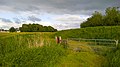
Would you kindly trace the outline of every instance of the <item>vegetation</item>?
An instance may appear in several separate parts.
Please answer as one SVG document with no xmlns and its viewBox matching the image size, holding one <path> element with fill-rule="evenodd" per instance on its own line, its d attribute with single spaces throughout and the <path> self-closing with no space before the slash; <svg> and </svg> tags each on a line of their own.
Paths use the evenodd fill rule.
<svg viewBox="0 0 120 67">
<path fill-rule="evenodd" d="M 60 58 L 63 56 L 65 56 L 65 49 L 62 48 L 62 46 L 56 44 L 51 40 L 49 43 L 48 37 L 44 42 L 42 38 L 44 38 L 47 36 L 43 36 L 47 34 L 28 33 L 29 34 L 25 33 L 21 33 L 23 34 L 19 33 L 20 34 L 12 33 L 8 33 L 10 34 L 4 33 L 0 33 L 1 34 L 0 39 L 0 66 L 5 67 L 10 67 L 14 66 L 21 67 L 26 67 L 26 66 L 30 67 L 37 66 L 46 67 L 50 66 L 53 67 L 54 64 L 55 66 L 55 64 L 60 62 Z"/>
<path fill-rule="evenodd" d="M 120 37 L 119 33 L 120 35 L 120 31 L 118 30 L 120 30 L 120 26 L 101 26 L 99 27 L 89 27 L 87 28 L 73 29 L 60 31 L 54 34 L 56 35 L 53 36 L 60 36 L 64 38 L 81 38 L 94 39 L 113 39 L 120 40 L 119 36 Z"/>
<path fill-rule="evenodd" d="M 53 36 L 51 37 L 58 36 L 62 36 L 62 38 L 99 38 L 108 39 L 106 38 L 113 39 L 119 39 L 119 26 L 110 26 L 106 27 L 92 27 L 77 29 L 66 30 L 53 33 L 0 33 L 0 66 L 4 67 L 9 66 L 13 66 L 24 67 L 28 66 L 30 67 L 35 66 L 48 67 L 64 67 L 62 66 L 71 67 L 75 66 L 77 67 L 81 66 L 82 67 L 89 66 L 94 67 L 103 67 L 101 66 L 110 67 L 118 67 L 119 65 L 119 49 L 112 50 L 107 48 L 108 47 L 102 48 L 104 47 L 99 48 L 99 46 L 95 46 L 95 47 L 89 45 L 84 42 L 80 44 L 80 43 L 72 41 L 71 41 L 68 43 L 69 45 L 68 49 L 64 49 L 62 45 L 56 44 L 53 38 L 50 37 Z M 77 52 L 72 49 L 80 47 L 80 52 Z M 99 50 L 101 51 L 97 51 L 97 54 L 95 49 Z M 97 66 L 96 65 L 97 63 Z"/>
<path fill-rule="evenodd" d="M 49 26 L 45 26 L 37 24 L 23 24 L 22 27 L 19 28 L 21 32 L 56 32 L 58 30 L 53 28 L 54 27 Z"/>
<path fill-rule="evenodd" d="M 59 65 L 59 67 L 65 67 L 63 66 L 68 67 L 102 67 L 102 63 L 103 65 L 104 61 L 106 61 L 106 60 L 102 54 L 104 54 L 103 51 L 106 53 L 105 49 L 108 50 L 108 48 L 106 48 L 102 51 L 101 51 L 98 53 L 103 52 L 100 54 L 95 53 L 95 51 L 94 51 L 92 46 L 89 45 L 84 42 L 81 42 L 69 40 L 68 45 L 69 43 L 69 48 L 67 49 L 72 50 L 68 52 L 70 53 L 66 56 L 62 58 L 62 61 Z M 74 50 L 77 48 L 81 49 L 78 51 Z M 96 47 L 98 47 L 97 45 Z M 100 49 L 102 49 L 101 47 Z"/>
<path fill-rule="evenodd" d="M 80 26 L 82 27 L 80 28 L 90 27 L 103 26 L 119 26 L 120 24 L 120 11 L 118 7 L 110 7 L 106 9 L 105 15 L 103 15 L 99 12 L 95 11 L 95 13 L 93 13 L 91 17 L 86 20 L 88 21 L 83 22 Z"/>
<path fill-rule="evenodd" d="M 9 32 L 16 32 L 17 30 L 13 27 L 12 26 L 9 30 Z"/>
<path fill-rule="evenodd" d="M 81 38 L 96 39 L 113 39 L 120 40 L 120 36 L 119 33 L 120 35 L 119 29 L 120 31 L 120 26 L 101 26 L 97 27 L 90 27 L 77 29 L 73 29 L 60 31 L 56 33 L 55 32 L 55 36 L 62 36 L 64 38 Z M 109 50 L 105 52 L 105 50 L 101 51 L 106 53 L 102 53 L 102 55 L 108 60 L 106 62 L 105 60 L 103 67 L 119 67 L 120 65 L 120 61 L 119 63 L 120 59 L 119 60 L 120 56 L 120 49 L 118 48 L 120 48 L 119 44 L 117 49 L 108 49 Z M 101 52 L 99 52 L 100 53 L 101 55 Z M 108 48 L 104 48 L 106 49 Z M 84 44 L 85 46 L 85 43 Z"/>
<path fill-rule="evenodd" d="M 65 67 L 76 66 L 76 67 L 83 66 L 89 66 L 96 67 L 96 64 L 100 65 L 97 67 L 101 67 L 102 62 L 105 61 L 104 57 L 100 55 L 98 55 L 91 50 L 93 49 L 88 49 L 88 46 L 82 47 L 80 48 L 82 48 L 81 52 L 76 52 L 70 49 L 72 47 L 67 48 L 67 49 L 63 48 L 63 46 L 59 44 L 56 44 L 54 39 L 50 38 L 51 35 L 52 37 L 54 33 L 0 33 L 0 66 L 5 67 L 10 67 L 14 66 L 21 67 L 27 67 L 25 66 L 31 67 L 35 66 L 37 67 L 41 66 L 39 67 L 60 67 L 67 66 Z M 72 42 L 69 46 L 71 46 L 76 43 Z M 99 61 L 95 60 L 97 59 L 101 61 Z M 86 58 L 83 57 L 87 56 L 86 57 Z"/>
<path fill-rule="evenodd" d="M 85 22 L 81 24 L 81 27 L 84 27 L 79 29 L 73 29 L 60 31 L 53 33 L 49 33 L 52 32 L 57 31 L 57 30 L 50 26 L 44 26 L 37 24 L 23 24 L 20 30 L 23 33 L 0 33 L 0 66 L 3 67 L 34 67 L 32 66 L 39 67 L 81 67 L 119 67 L 120 65 L 120 45 L 118 45 L 118 48 L 108 48 L 108 46 L 100 45 L 91 45 L 86 42 L 81 42 L 71 40 L 67 43 L 68 47 L 64 49 L 64 45 L 66 44 L 56 44 L 54 39 L 52 39 L 56 36 L 60 36 L 64 39 L 69 38 L 78 38 L 97 39 L 113 39 L 120 40 L 120 28 L 119 24 L 120 20 L 120 11 L 115 7 L 111 8 L 107 8 L 106 11 L 106 15 L 104 16 L 102 16 L 102 14 L 98 12 L 95 12 L 91 18 L 87 18 L 89 19 Z M 33 32 L 31 33 L 24 33 L 26 32 Z M 43 32 L 41 33 L 36 33 L 38 32 Z M 100 27 L 95 27 L 95 26 L 99 26 Z M 116 25 L 114 26 L 111 25 Z"/>
<path fill-rule="evenodd" d="M 104 67 L 119 67 L 120 65 L 120 49 L 116 49 L 118 50 L 109 51 L 106 56 L 107 60 L 107 61 L 108 62 L 104 63 Z"/>
</svg>

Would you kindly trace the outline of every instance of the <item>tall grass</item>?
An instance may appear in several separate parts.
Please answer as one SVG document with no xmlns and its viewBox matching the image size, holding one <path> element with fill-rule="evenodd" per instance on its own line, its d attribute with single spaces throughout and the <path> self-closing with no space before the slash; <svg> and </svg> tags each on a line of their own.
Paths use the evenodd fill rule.
<svg viewBox="0 0 120 67">
<path fill-rule="evenodd" d="M 112 51 L 107 52 L 106 59 L 107 57 L 107 62 L 103 64 L 105 65 L 102 66 L 107 67 L 119 67 L 120 65 L 120 48 L 118 46 L 118 49 L 110 50 Z"/>
<path fill-rule="evenodd" d="M 5 54 L 4 58 L 3 59 L 2 65 L 5 66 L 12 66 L 27 67 L 34 67 L 32 66 L 40 67 L 38 66 L 44 67 L 53 66 L 58 63 L 60 62 L 60 57 L 64 56 L 65 55 L 65 51 L 64 50 L 59 47 L 61 46 L 57 46 L 57 45 L 52 47 L 46 46 L 43 47 L 39 48 L 41 47 L 36 48 L 32 48 L 28 49 L 29 48 L 26 49 L 15 51 L 14 52 Z"/>
<path fill-rule="evenodd" d="M 60 62 L 60 57 L 65 56 L 65 50 L 60 45 L 56 44 L 52 39 L 50 42 L 48 36 L 44 36 L 47 34 L 43 33 L 42 34 L 40 33 L 20 33 L 18 34 L 14 33 L 10 33 L 5 35 L 4 33 L 0 33 L 3 36 L 0 36 L 0 66 L 5 67 L 14 67 L 12 66 L 19 67 L 35 67 L 33 66 L 38 67 L 52 67 L 56 64 Z M 41 43 L 42 41 L 42 45 L 41 47 Z"/>
</svg>

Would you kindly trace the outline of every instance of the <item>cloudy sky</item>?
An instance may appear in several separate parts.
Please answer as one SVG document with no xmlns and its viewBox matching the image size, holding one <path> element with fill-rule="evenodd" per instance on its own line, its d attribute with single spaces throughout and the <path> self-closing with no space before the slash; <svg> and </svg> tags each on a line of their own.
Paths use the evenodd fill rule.
<svg viewBox="0 0 120 67">
<path fill-rule="evenodd" d="M 75 28 L 79 28 L 81 23 L 87 19 L 87 18 L 91 16 L 91 15 L 94 11 L 98 11 L 102 13 L 104 13 L 104 12 L 107 7 L 111 7 L 115 6 L 120 7 L 120 0 L 0 0 L 0 28 L 8 29 L 13 26 L 14 27 L 19 27 L 23 24 L 25 23 L 27 24 L 32 23 L 36 23 L 41 24 L 47 26 L 49 26 L 50 25 L 59 30 L 66 29 Z"/>
</svg>

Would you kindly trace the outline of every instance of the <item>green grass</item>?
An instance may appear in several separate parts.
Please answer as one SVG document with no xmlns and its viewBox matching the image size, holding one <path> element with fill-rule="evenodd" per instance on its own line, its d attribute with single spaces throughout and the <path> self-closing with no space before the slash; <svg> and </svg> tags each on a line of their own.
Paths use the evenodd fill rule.
<svg viewBox="0 0 120 67">
<path fill-rule="evenodd" d="M 73 41 L 71 41 L 69 42 L 68 55 L 62 58 L 62 62 L 57 66 L 55 67 L 102 67 L 102 65 L 104 62 L 105 60 L 106 62 L 106 58 L 103 58 L 105 57 L 101 54 L 98 54 L 93 50 L 91 46 L 87 45 L 87 43 L 81 43 Z M 80 51 L 79 52 L 74 50 L 76 48 L 80 48 Z"/>
<path fill-rule="evenodd" d="M 0 33 L 0 66 L 3 67 L 37 67 L 102 67 L 102 65 L 106 59 L 101 52 L 100 54 L 96 53 L 93 49 L 93 46 L 88 45 L 86 42 L 78 43 L 80 42 L 71 41 L 67 44 L 70 46 L 66 49 L 62 47 L 64 46 L 55 43 L 55 39 L 52 37 L 59 32 L 53 33 L 38 33 L 34 32 L 32 33 L 26 32 L 28 33 Z M 81 48 L 80 52 L 77 52 L 72 49 L 76 48 L 77 47 Z M 105 50 L 106 49 L 98 48 L 101 49 L 100 52 Z M 95 48 L 98 47 L 97 45 Z"/>
<path fill-rule="evenodd" d="M 78 53 L 74 53 L 70 54 L 63 58 L 61 59 L 63 59 L 62 62 L 57 66 L 60 67 L 101 67 L 102 66 L 102 62 L 105 60 L 104 57 L 97 55 L 93 53 L 87 52 L 80 52 Z"/>
<path fill-rule="evenodd" d="M 73 29 L 60 31 L 54 34 L 56 35 L 53 36 L 60 36 L 66 39 L 69 38 L 79 38 L 94 39 L 111 39 L 120 40 L 120 26 L 102 26 L 98 27 L 90 27 L 77 29 Z M 120 65 L 120 58 L 119 60 L 120 56 L 120 43 L 117 48 L 119 49 L 113 49 L 115 48 L 111 49 L 108 49 L 109 45 L 106 47 L 105 45 L 105 48 L 102 44 L 103 47 L 100 46 L 102 45 L 98 46 L 93 46 L 93 50 L 95 47 L 95 49 L 99 49 L 101 50 L 96 53 L 98 54 L 102 54 L 107 60 L 107 62 L 102 65 L 105 67 L 119 67 Z"/>
<path fill-rule="evenodd" d="M 62 48 L 62 46 L 56 44 L 53 39 L 49 39 L 49 35 L 51 34 L 47 33 L 0 33 L 1 34 L 0 39 L 0 66 L 5 67 L 11 67 L 15 66 L 16 67 L 16 66 L 21 67 L 34 67 L 32 66 L 40 67 L 38 66 L 45 67 L 53 67 L 55 64 L 60 62 L 60 58 L 63 56 L 65 56 L 65 49 Z"/>
<path fill-rule="evenodd" d="M 21 50 L 13 51 L 15 52 L 5 54 L 4 59 L 3 57 L 3 62 L 2 63 L 3 67 L 9 66 L 13 66 L 17 67 L 15 66 L 24 67 L 34 67 L 32 66 L 40 67 L 38 66 L 45 67 L 49 67 L 47 66 L 51 67 L 55 65 L 55 64 L 60 62 L 60 57 L 64 56 L 65 55 L 65 51 L 59 46 L 51 46 L 47 47 L 49 46 L 43 46 L 45 47 L 37 48 L 32 48 Z M 56 48 L 58 49 L 55 49 Z"/>
<path fill-rule="evenodd" d="M 120 38 L 120 26 L 102 26 L 100 27 L 91 27 L 85 28 L 75 29 L 65 30 L 57 32 L 54 36 L 62 36 L 64 38 L 81 38 L 94 39 L 116 39 L 120 40 L 119 36 Z"/>
</svg>

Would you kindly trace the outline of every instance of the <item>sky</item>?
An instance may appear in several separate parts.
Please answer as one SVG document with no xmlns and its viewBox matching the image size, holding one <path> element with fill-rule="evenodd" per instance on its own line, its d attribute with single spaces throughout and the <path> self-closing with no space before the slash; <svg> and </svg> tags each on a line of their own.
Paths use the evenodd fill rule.
<svg viewBox="0 0 120 67">
<path fill-rule="evenodd" d="M 17 28 L 22 26 L 22 24 L 36 23 L 39 24 L 46 26 L 52 26 L 57 29 L 60 30 L 75 28 L 80 28 L 80 24 L 85 21 L 86 21 L 86 19 L 90 17 L 94 11 L 98 11 L 104 14 L 106 8 L 111 7 L 120 7 L 120 0 L 0 0 L 0 28 L 7 29 L 11 28 L 9 27 L 13 27 Z"/>
</svg>

